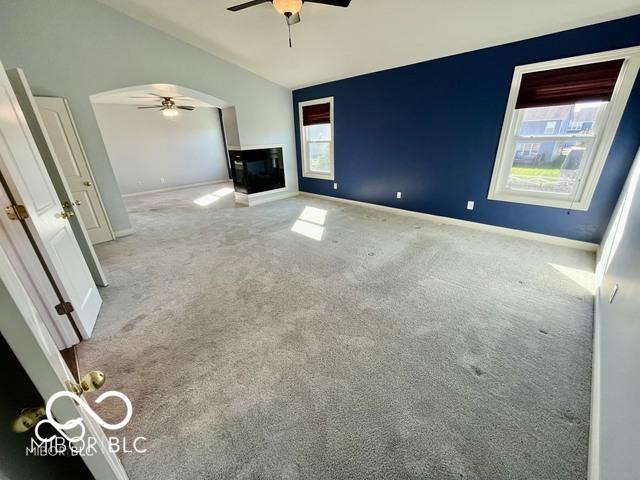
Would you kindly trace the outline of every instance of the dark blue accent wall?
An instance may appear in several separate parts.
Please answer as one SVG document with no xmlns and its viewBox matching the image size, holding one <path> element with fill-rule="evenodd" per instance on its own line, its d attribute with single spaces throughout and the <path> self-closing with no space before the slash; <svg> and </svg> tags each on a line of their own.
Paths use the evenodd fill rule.
<svg viewBox="0 0 640 480">
<path fill-rule="evenodd" d="M 562 209 L 488 200 L 487 196 L 500 135 L 514 67 L 537 62 L 640 45 L 640 15 L 421 63 L 296 90 L 293 94 L 300 190 L 443 216 L 591 242 L 600 242 L 640 142 L 640 79 L 636 82 L 589 210 L 568 212 Z M 339 190 L 333 190 L 333 182 L 302 177 L 297 102 L 329 96 L 335 97 L 335 180 L 339 185 Z M 467 200 L 475 200 L 475 211 L 466 210 Z M 396 200 L 396 191 L 402 191 L 403 199 Z"/>
</svg>

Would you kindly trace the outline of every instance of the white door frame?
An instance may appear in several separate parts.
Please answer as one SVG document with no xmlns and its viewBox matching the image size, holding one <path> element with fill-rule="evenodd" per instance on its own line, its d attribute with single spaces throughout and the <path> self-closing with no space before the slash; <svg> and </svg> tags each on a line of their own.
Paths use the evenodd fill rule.
<svg viewBox="0 0 640 480">
<path fill-rule="evenodd" d="M 108 286 L 108 282 L 83 221 L 78 208 L 75 204 L 71 191 L 58 160 L 27 80 L 22 69 L 16 68 L 6 72 L 35 141 L 62 204 L 67 201 L 75 214 L 69 221 L 96 284 L 100 286 Z M 112 234 L 111 226 L 107 218 L 107 223 Z M 99 191 L 97 191 L 101 203 Z"/>
<path fill-rule="evenodd" d="M 0 317 L 0 331 L 43 399 L 47 400 L 54 394 L 65 389 L 65 381 L 75 381 L 48 332 L 45 328 L 38 313 L 4 250 L 0 248 L 0 279 L 4 285 L 0 285 L 0 303 L 2 310 Z M 88 434 L 97 440 L 97 447 L 91 455 L 83 455 L 82 459 L 96 479 L 105 480 L 127 480 L 128 477 L 116 454 L 109 450 L 107 438 L 98 424 L 73 402 L 55 402 L 53 409 L 56 418 L 62 422 L 75 418 L 82 417 Z"/>
</svg>

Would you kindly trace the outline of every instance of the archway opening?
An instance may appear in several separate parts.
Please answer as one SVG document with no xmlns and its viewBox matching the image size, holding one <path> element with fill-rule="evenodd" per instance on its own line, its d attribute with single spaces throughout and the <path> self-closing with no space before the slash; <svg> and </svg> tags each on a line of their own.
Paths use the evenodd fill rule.
<svg viewBox="0 0 640 480">
<path fill-rule="evenodd" d="M 228 181 L 231 177 L 227 146 L 239 143 L 236 114 L 234 106 L 223 100 L 189 88 L 171 84 L 145 84 L 93 94 L 90 98 L 117 183 L 124 197 Z"/>
</svg>

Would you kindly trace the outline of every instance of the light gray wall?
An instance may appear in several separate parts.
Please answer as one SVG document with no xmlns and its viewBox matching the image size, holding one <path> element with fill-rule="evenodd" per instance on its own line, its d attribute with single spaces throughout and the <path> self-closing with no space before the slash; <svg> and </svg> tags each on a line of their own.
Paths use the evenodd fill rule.
<svg viewBox="0 0 640 480">
<path fill-rule="evenodd" d="M 242 146 L 282 144 L 284 148 L 285 173 L 288 189 L 297 190 L 297 184 L 291 91 L 143 24 L 92 0 L 1 0 L 0 5 L 0 59 L 6 68 L 22 67 L 35 95 L 67 97 L 113 227 L 116 231 L 127 230 L 130 224 L 98 127 L 89 95 L 126 87 L 159 83 L 173 84 L 197 90 L 221 99 L 236 107 L 239 136 Z"/>
<path fill-rule="evenodd" d="M 596 446 L 591 459 L 592 480 L 637 480 L 640 476 L 640 411 L 638 402 L 640 398 L 640 151 L 636 158 L 602 244 L 598 262 L 598 275 L 602 277 L 599 287 L 596 331 L 595 388 L 593 409 L 595 422 L 592 426 L 592 446 Z M 612 302 L 609 301 L 611 292 L 617 283 L 618 291 Z"/>
<path fill-rule="evenodd" d="M 97 103 L 94 107 L 99 127 L 121 192 L 125 194 L 227 179 L 229 178 L 219 112 L 217 108 L 198 107 L 193 112 L 181 111 L 177 117 L 166 117 L 156 110 L 150 109 L 139 110 L 135 106 Z"/>
</svg>

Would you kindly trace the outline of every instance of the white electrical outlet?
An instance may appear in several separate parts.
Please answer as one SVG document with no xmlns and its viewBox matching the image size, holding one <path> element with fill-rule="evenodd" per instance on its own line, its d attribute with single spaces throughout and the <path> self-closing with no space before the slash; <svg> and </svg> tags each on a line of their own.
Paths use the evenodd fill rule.
<svg viewBox="0 0 640 480">
<path fill-rule="evenodd" d="M 474 210 L 474 201 L 468 201 L 467 204 L 467 209 L 470 210 Z"/>
<path fill-rule="evenodd" d="M 142 185 L 144 183 L 140 180 L 137 181 L 138 185 Z"/>
<path fill-rule="evenodd" d="M 402 192 L 397 192 L 397 199 L 401 199 L 402 197 Z"/>
<path fill-rule="evenodd" d="M 166 183 L 165 182 L 165 178 L 161 177 L 161 179 L 160 179 L 162 184 Z"/>
<path fill-rule="evenodd" d="M 335 183 L 333 185 L 334 190 L 337 190 L 338 189 L 338 185 L 339 184 Z"/>
</svg>

